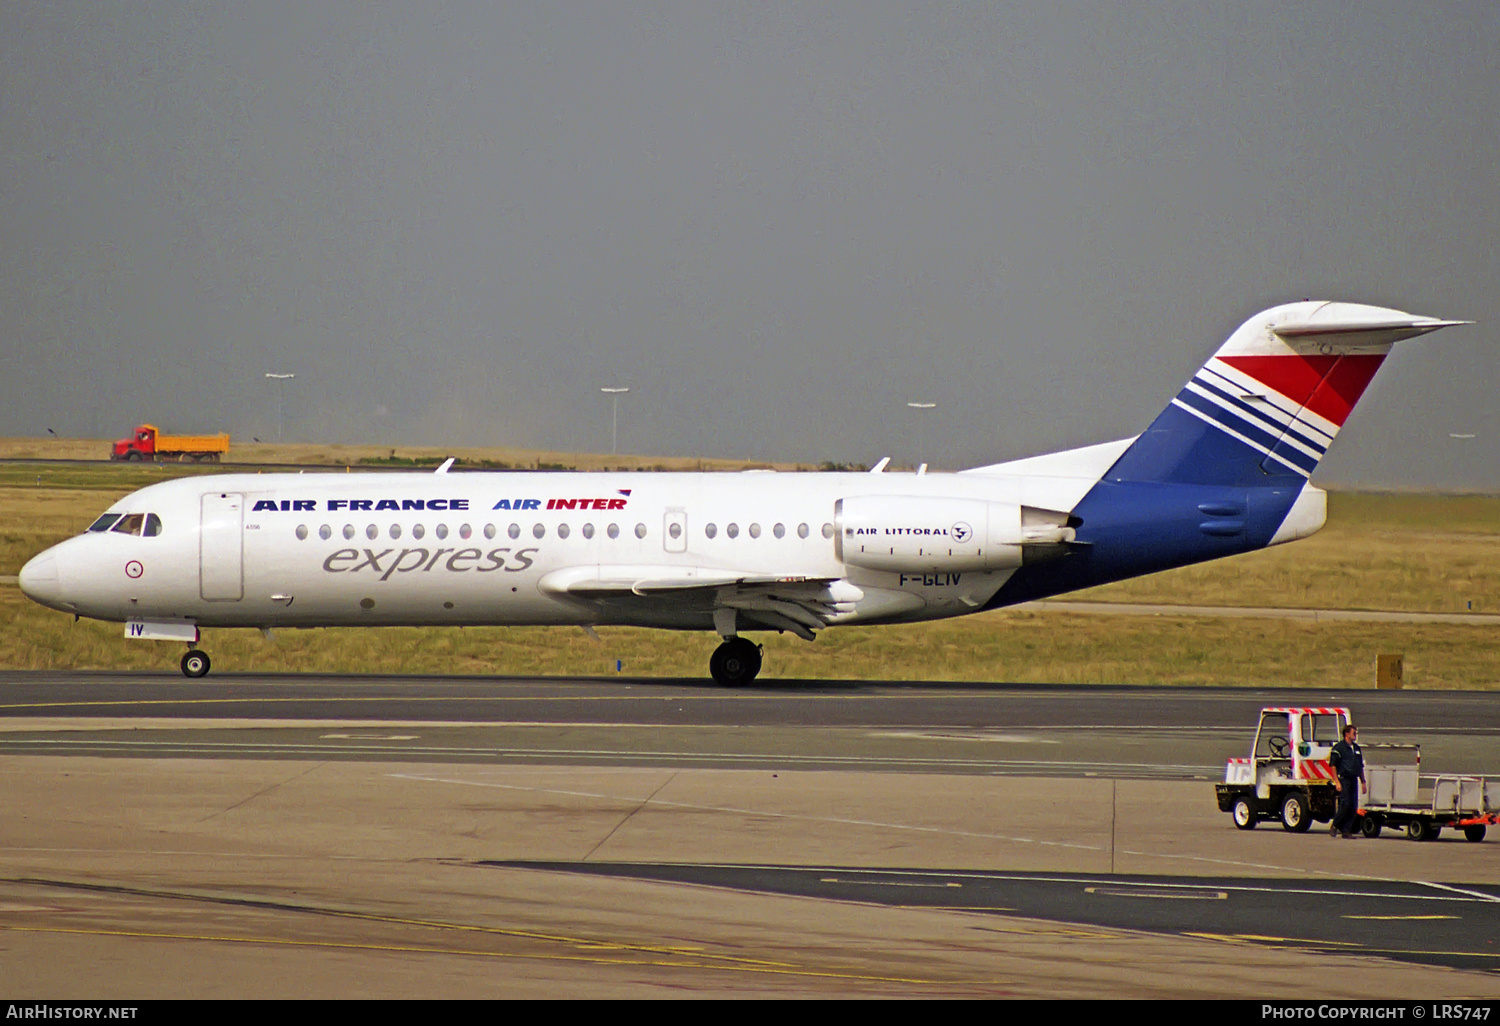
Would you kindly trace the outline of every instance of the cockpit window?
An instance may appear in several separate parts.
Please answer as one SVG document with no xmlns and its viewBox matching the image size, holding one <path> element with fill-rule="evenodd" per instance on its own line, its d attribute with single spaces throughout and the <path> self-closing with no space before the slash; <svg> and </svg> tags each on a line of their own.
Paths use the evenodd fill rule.
<svg viewBox="0 0 1500 1026">
<path fill-rule="evenodd" d="M 108 530 L 121 515 L 118 513 L 107 513 L 100 516 L 87 530 L 90 532 L 103 532 Z"/>
<path fill-rule="evenodd" d="M 160 518 L 156 514 L 152 513 L 146 515 L 146 519 L 143 534 L 148 537 L 154 537 L 160 535 L 162 526 Z"/>
<path fill-rule="evenodd" d="M 142 534 L 146 515 L 137 513 L 123 515 L 112 529 L 112 533 L 118 533 L 138 536 Z"/>
</svg>

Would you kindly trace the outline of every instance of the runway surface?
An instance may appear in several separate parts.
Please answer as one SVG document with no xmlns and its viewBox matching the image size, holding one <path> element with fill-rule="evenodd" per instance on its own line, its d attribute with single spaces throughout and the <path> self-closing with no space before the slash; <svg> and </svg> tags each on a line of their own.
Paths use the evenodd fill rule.
<svg viewBox="0 0 1500 1026">
<path fill-rule="evenodd" d="M 1335 690 L 1300 688 L 1160 688 L 1066 685 L 767 680 L 745 689 L 724 689 L 703 678 L 670 679 L 614 677 L 577 679 L 506 677 L 259 674 L 219 674 L 193 682 L 170 672 L 0 671 L 0 717 L 59 715 L 73 717 L 230 717 L 268 719 L 345 717 L 461 722 L 578 722 L 800 727 L 861 725 L 988 728 L 1019 726 L 1056 727 L 1159 726 L 1251 729 L 1261 706 L 1345 704 L 1353 707 L 1361 726 L 1381 730 L 1439 729 L 1500 730 L 1500 692 Z"/>
<path fill-rule="evenodd" d="M 782 995 L 1265 996 L 1296 984 L 1298 996 L 1500 997 L 1500 838 L 1332 842 L 1325 833 L 1237 832 L 1212 798 L 1225 758 L 1246 752 L 1262 705 L 1349 704 L 1364 740 L 1421 741 L 1424 769 L 1500 773 L 1500 702 L 1491 693 L 1073 687 L 779 681 L 737 692 L 694 680 L 228 675 L 198 681 L 153 674 L 0 673 L 0 784 L 8 798 L 0 844 L 0 986 L 42 980 L 47 994 L 157 996 L 531 996 Z"/>
<path fill-rule="evenodd" d="M 911 908 L 1019 914 L 1026 917 L 1084 925 L 1164 932 L 1242 944 L 1258 944 L 1326 954 L 1356 951 L 1461 968 L 1495 970 L 1500 959 L 1500 888 L 1441 888 L 1414 882 L 1317 882 L 1227 877 L 1194 879 L 1097 874 L 943 872 L 839 867 L 721 866 L 621 863 L 515 863 L 496 864 L 517 868 L 666 881 Z"/>
</svg>

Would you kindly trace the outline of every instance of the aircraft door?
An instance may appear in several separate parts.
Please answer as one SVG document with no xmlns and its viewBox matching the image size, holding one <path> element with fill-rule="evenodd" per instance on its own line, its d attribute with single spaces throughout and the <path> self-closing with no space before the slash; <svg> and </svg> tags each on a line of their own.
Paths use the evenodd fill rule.
<svg viewBox="0 0 1500 1026">
<path fill-rule="evenodd" d="M 239 601 L 243 596 L 243 525 L 244 497 L 242 493 L 211 493 L 201 496 L 200 543 L 200 594 L 205 601 Z"/>
<path fill-rule="evenodd" d="M 664 520 L 663 541 L 665 551 L 673 553 L 682 553 L 687 551 L 687 516 L 685 510 L 678 508 L 666 510 Z"/>
</svg>

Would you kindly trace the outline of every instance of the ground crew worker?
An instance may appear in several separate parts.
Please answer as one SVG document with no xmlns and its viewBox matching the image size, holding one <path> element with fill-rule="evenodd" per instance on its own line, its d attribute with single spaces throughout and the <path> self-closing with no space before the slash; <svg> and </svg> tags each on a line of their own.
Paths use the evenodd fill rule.
<svg viewBox="0 0 1500 1026">
<path fill-rule="evenodd" d="M 1355 837 L 1359 791 L 1359 786 L 1365 784 L 1365 772 L 1362 751 L 1357 742 L 1358 729 L 1351 723 L 1344 727 L 1342 740 L 1334 745 L 1330 751 L 1329 762 L 1336 772 L 1335 786 L 1338 793 L 1337 811 L 1330 828 L 1331 835 L 1335 837 L 1351 838 Z"/>
</svg>

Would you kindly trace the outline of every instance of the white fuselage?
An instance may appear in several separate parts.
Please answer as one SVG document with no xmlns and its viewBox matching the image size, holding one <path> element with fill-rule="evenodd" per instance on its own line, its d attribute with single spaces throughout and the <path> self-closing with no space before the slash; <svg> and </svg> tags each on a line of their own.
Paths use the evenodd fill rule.
<svg viewBox="0 0 1500 1026">
<path fill-rule="evenodd" d="M 836 524 L 839 501 L 862 496 L 930 496 L 938 503 L 933 516 L 890 525 L 894 531 L 944 533 L 941 502 L 977 501 L 1070 509 L 1099 473 L 1085 466 L 1078 475 L 795 473 L 487 473 L 237 474 L 186 478 L 148 487 L 117 502 L 109 512 L 157 515 L 162 526 L 154 537 L 103 530 L 68 539 L 27 566 L 27 594 L 57 608 L 102 620 L 184 622 L 205 626 L 281 626 L 489 624 L 623 624 L 712 630 L 715 608 L 733 605 L 737 581 L 786 582 L 786 590 L 815 580 L 824 624 L 908 621 L 952 616 L 981 609 L 1014 570 L 944 571 L 940 561 L 904 572 L 865 569 L 842 562 Z M 603 577 L 614 590 L 590 588 Z"/>
</svg>

